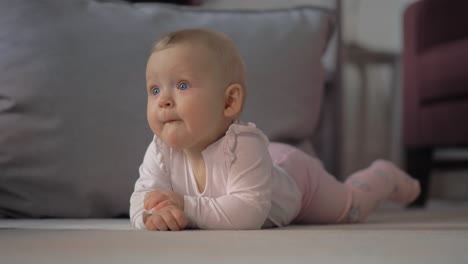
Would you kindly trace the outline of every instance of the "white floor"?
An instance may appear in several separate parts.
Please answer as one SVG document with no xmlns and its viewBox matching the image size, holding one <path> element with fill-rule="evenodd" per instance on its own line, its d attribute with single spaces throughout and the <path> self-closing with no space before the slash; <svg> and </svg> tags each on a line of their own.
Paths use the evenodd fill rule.
<svg viewBox="0 0 468 264">
<path fill-rule="evenodd" d="M 280 228 L 252 231 L 216 231 L 188 230 L 180 232 L 149 232 L 132 230 L 127 219 L 89 219 L 85 220 L 73 219 L 16 220 L 0 219 L 0 264 L 19 263 L 23 264 L 34 263 L 113 263 L 279 263 L 363 263 L 435 263 L 439 264 L 468 263 L 468 203 L 457 203 L 441 201 L 431 201 L 427 209 L 421 210 L 407 210 L 385 205 L 364 224 L 342 225 L 296 225 Z"/>
</svg>

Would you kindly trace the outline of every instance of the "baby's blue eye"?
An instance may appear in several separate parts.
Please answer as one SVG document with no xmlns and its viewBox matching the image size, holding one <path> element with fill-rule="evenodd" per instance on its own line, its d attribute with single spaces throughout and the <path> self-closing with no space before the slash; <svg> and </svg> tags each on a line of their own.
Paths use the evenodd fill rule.
<svg viewBox="0 0 468 264">
<path fill-rule="evenodd" d="M 189 88 L 191 88 L 189 87 L 191 86 L 186 83 L 180 83 L 178 87 L 179 90 L 185 90 Z"/>
<path fill-rule="evenodd" d="M 155 95 L 158 95 L 160 93 L 160 89 L 158 88 L 153 88 L 152 92 L 154 96 Z"/>
</svg>

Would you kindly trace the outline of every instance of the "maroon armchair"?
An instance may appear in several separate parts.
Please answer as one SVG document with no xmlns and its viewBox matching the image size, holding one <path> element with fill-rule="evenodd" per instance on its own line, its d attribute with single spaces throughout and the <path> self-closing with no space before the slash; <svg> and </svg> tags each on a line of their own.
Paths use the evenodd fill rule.
<svg viewBox="0 0 468 264">
<path fill-rule="evenodd" d="M 422 184 L 422 196 L 412 205 L 423 206 L 426 201 L 431 170 L 437 163 L 433 161 L 433 152 L 435 148 L 468 146 L 468 0 L 420 0 L 409 5 L 404 14 L 403 30 L 403 142 L 406 155 L 406 165 L 409 173 L 420 180 Z M 459 161 L 452 164 L 459 166 L 466 166 L 467 162 Z"/>
</svg>

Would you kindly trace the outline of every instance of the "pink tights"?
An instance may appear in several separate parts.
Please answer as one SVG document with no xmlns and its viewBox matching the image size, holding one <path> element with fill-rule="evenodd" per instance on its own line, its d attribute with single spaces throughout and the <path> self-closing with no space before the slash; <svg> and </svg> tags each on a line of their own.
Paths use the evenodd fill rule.
<svg viewBox="0 0 468 264">
<path fill-rule="evenodd" d="M 364 221 L 370 212 L 376 209 L 380 202 L 386 200 L 406 204 L 416 199 L 420 192 L 419 182 L 413 179 L 389 161 L 379 160 L 375 161 L 367 168 L 354 173 L 348 177 L 344 184 L 338 181 L 326 171 L 319 160 L 289 145 L 278 143 L 270 143 L 269 150 L 273 163 L 287 171 L 296 182 L 303 195 L 300 213 L 293 222 L 299 224 L 351 223 Z"/>
</svg>

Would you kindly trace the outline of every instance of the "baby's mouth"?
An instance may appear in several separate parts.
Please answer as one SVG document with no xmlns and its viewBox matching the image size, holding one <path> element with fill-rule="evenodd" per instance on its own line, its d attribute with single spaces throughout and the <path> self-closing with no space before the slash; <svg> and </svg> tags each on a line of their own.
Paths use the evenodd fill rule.
<svg viewBox="0 0 468 264">
<path fill-rule="evenodd" d="M 163 123 L 167 124 L 171 124 L 181 121 L 179 120 L 173 119 L 175 120 L 168 120 Z"/>
</svg>

